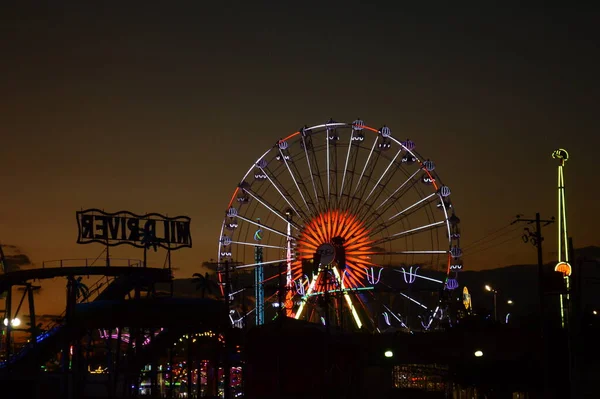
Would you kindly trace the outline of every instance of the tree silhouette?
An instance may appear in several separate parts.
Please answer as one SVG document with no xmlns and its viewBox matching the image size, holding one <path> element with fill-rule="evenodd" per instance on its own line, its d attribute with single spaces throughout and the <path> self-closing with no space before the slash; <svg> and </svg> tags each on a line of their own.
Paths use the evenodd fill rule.
<svg viewBox="0 0 600 399">
<path fill-rule="evenodd" d="M 201 291 L 201 298 L 205 298 L 206 293 L 213 294 L 213 290 L 217 290 L 215 289 L 218 288 L 218 284 L 210 278 L 210 276 L 207 271 L 203 276 L 201 273 L 194 273 L 192 281 L 195 283 L 196 289 Z"/>
<path fill-rule="evenodd" d="M 151 248 L 156 252 L 159 241 L 159 240 L 154 233 L 154 232 L 148 229 L 142 228 L 143 229 L 139 229 L 139 231 L 141 238 L 141 242 L 144 246 L 145 250 L 147 250 Z"/>
<path fill-rule="evenodd" d="M 74 282 L 74 287 L 73 287 L 76 291 L 76 297 L 79 302 L 80 297 L 83 300 L 88 299 L 86 298 L 90 295 L 89 288 L 86 284 L 82 283 L 82 278 L 80 275 Z"/>
</svg>

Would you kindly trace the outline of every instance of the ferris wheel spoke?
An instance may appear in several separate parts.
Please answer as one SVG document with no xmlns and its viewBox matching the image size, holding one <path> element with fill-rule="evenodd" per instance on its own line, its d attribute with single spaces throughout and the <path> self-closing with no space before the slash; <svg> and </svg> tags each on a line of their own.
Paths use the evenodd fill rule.
<svg viewBox="0 0 600 399">
<path fill-rule="evenodd" d="M 345 285 L 337 268 L 338 267 L 333 267 L 334 276 L 343 291 L 344 300 L 345 299 L 357 326 L 360 329 L 362 326 L 362 322 L 358 314 L 354 305 L 351 297 L 345 289 L 346 289 Z"/>
<path fill-rule="evenodd" d="M 375 153 L 374 159 L 367 166 L 365 170 L 363 170 L 363 178 L 365 178 L 365 183 L 359 188 L 357 193 L 353 196 L 354 204 L 352 205 L 353 211 L 355 214 L 362 218 L 362 214 L 370 209 L 370 206 L 363 201 L 368 187 L 368 183 L 371 179 L 381 156 L 381 149 Z"/>
<path fill-rule="evenodd" d="M 271 184 L 276 190 L 284 200 L 297 215 L 305 221 L 309 219 L 304 213 L 301 213 L 296 209 L 297 205 L 296 203 L 296 207 L 292 204 L 288 198 L 292 198 L 282 185 L 281 189 L 275 182 L 276 181 L 279 183 L 275 177 L 271 174 L 267 173 L 264 168 L 260 168 L 263 173 L 267 178 Z M 281 190 L 285 191 L 285 196 L 284 194 Z"/>
<path fill-rule="evenodd" d="M 286 159 L 281 149 L 279 149 L 279 152 L 282 159 L 297 189 L 310 215 L 311 213 L 312 215 L 312 210 L 308 204 L 306 200 L 303 192 L 300 188 L 298 181 L 294 175 L 294 174 L 291 169 L 289 163 Z M 302 180 L 302 184 L 304 187 L 304 183 Z M 299 177 L 298 175 L 299 179 L 301 179 L 300 175 Z"/>
<path fill-rule="evenodd" d="M 425 305 L 416 300 L 409 296 L 401 292 L 398 293 L 412 302 L 420 306 L 421 308 L 426 309 L 428 310 L 429 308 Z"/>
<path fill-rule="evenodd" d="M 287 270 L 283 270 L 285 271 L 282 271 L 273 275 L 273 276 L 266 278 L 260 282 L 263 284 L 267 282 L 275 279 L 280 278 L 285 274 L 287 273 Z"/>
<path fill-rule="evenodd" d="M 287 218 L 279 212 L 275 210 L 275 208 L 265 200 L 248 188 L 244 188 L 243 191 L 248 194 L 254 199 L 270 211 L 276 216 L 283 220 L 285 223 L 289 223 L 291 226 L 297 230 L 301 230 L 299 226 L 288 218 Z"/>
<path fill-rule="evenodd" d="M 370 218 L 375 218 L 373 219 L 378 220 L 381 215 L 377 213 L 374 208 L 376 203 L 384 192 L 386 188 L 399 170 L 401 169 L 400 165 L 396 164 L 398 167 L 393 168 L 391 173 L 387 173 L 389 166 L 388 167 L 378 182 L 374 187 L 370 195 L 372 194 L 371 201 L 365 201 L 365 206 L 361 207 L 359 217 L 366 222 L 369 222 Z M 389 165 L 394 165 L 396 157 L 395 157 Z M 377 190 L 378 186 L 381 189 Z"/>
<path fill-rule="evenodd" d="M 440 204 L 441 202 L 442 206 L 446 220 L 449 220 L 448 212 L 445 205 L 442 204 L 444 204 L 444 200 L 441 194 L 438 194 L 438 198 L 440 199 Z M 450 225 L 448 222 L 447 227 L 447 237 L 451 237 Z"/>
<path fill-rule="evenodd" d="M 307 139 L 306 141 L 303 133 L 302 136 L 302 146 L 304 150 L 305 155 L 313 188 L 315 197 L 315 204 L 318 204 L 318 195 L 313 173 L 311 164 L 307 148 L 307 143 L 306 145 Z"/>
<path fill-rule="evenodd" d="M 387 305 L 383 304 L 383 307 L 390 312 L 390 313 L 401 325 L 401 326 L 409 331 L 410 331 L 410 328 L 394 313 Z"/>
<path fill-rule="evenodd" d="M 266 225 L 252 220 L 240 215 L 235 216 L 240 220 L 247 222 L 261 228 L 265 228 L 265 229 L 282 236 L 286 238 L 286 239 L 289 237 L 288 234 L 282 232 L 276 229 L 270 227 Z"/>
<path fill-rule="evenodd" d="M 344 193 L 344 187 L 346 179 L 346 173 L 348 169 L 348 165 L 350 157 L 352 146 L 354 134 L 354 129 L 351 130 L 350 140 L 348 146 L 348 150 L 346 156 L 341 185 L 339 192 L 339 197 L 338 202 L 341 203 Z"/>
<path fill-rule="evenodd" d="M 353 165 L 352 170 L 350 176 L 350 181 L 348 185 L 348 193 L 346 197 L 346 204 L 345 209 L 350 210 L 354 202 L 357 198 L 352 194 L 352 186 L 358 178 L 360 174 L 356 171 L 361 167 L 358 166 L 359 160 L 359 152 L 357 151 L 351 155 L 352 160 L 351 161 Z M 357 145 L 360 147 L 360 144 Z"/>
<path fill-rule="evenodd" d="M 333 141 L 332 161 L 333 167 L 333 171 L 332 175 L 334 180 L 333 185 L 334 192 L 333 194 L 333 198 L 335 202 L 335 207 L 339 207 L 340 203 L 339 202 L 339 187 L 338 164 L 338 153 L 337 155 L 338 144 L 337 139 Z M 335 137 L 338 137 L 337 132 Z"/>
<path fill-rule="evenodd" d="M 328 209 L 329 208 L 330 200 L 330 175 L 331 173 L 330 168 L 330 164 L 329 135 L 329 129 L 326 129 L 326 164 L 327 186 L 327 195 L 326 199 Z"/>
<path fill-rule="evenodd" d="M 356 193 L 360 185 L 362 179 L 366 170 L 372 155 L 376 146 L 377 146 L 378 138 L 379 137 L 375 136 L 375 139 L 372 147 L 366 160 L 359 178 L 354 189 L 352 196 L 354 196 Z"/>
<path fill-rule="evenodd" d="M 378 207 L 374 209 L 372 213 L 365 218 L 365 226 L 370 227 L 378 220 L 379 216 L 385 214 L 404 194 L 406 192 L 418 182 L 413 178 L 418 174 L 420 170 L 418 170 L 411 175 L 386 198 Z"/>
<path fill-rule="evenodd" d="M 328 205 L 327 200 L 328 196 L 326 192 L 322 174 L 319 165 L 316 154 L 313 147 L 311 147 L 311 152 L 316 172 L 314 175 L 315 179 L 317 182 L 318 187 L 320 187 L 320 196 L 317 202 L 319 204 L 323 204 L 321 208 L 328 209 Z"/>
<path fill-rule="evenodd" d="M 236 265 L 235 269 L 239 269 L 252 268 L 258 266 L 279 263 L 284 263 L 288 260 L 286 259 L 279 259 L 281 260 L 266 261 L 248 264 L 245 264 L 237 266 Z"/>
<path fill-rule="evenodd" d="M 237 241 L 232 241 L 231 244 L 243 245 L 256 247 L 257 246 L 268 248 L 281 249 L 285 250 L 288 248 L 281 246 L 267 245 L 260 243 L 260 244 L 255 242 L 253 243 Z"/>
<path fill-rule="evenodd" d="M 373 193 L 378 187 L 382 187 L 383 188 L 384 187 L 379 185 L 383 179 L 384 178 L 391 167 L 395 162 L 398 157 L 401 153 L 402 149 L 398 151 L 380 177 L 374 185 L 373 187 L 367 196 L 364 200 L 365 204 L 367 202 Z"/>
<path fill-rule="evenodd" d="M 416 171 L 411 175 L 395 190 L 375 209 L 378 210 L 383 206 L 391 199 L 402 189 L 410 182 L 411 182 L 414 177 L 419 173 L 421 169 L 419 169 Z"/>
<path fill-rule="evenodd" d="M 431 198 L 436 196 L 438 194 L 434 193 L 431 193 L 431 194 L 423 198 L 409 206 L 389 218 L 388 221 L 395 219 L 399 216 L 404 214 L 408 211 L 424 203 L 426 204 Z"/>
<path fill-rule="evenodd" d="M 414 277 L 430 281 L 444 285 L 444 281 L 421 275 L 420 275 L 415 272 L 416 273 L 410 273 L 410 277 Z M 403 270 L 399 270 L 394 268 L 393 270 L 396 272 L 401 273 L 405 275 L 407 275 L 407 272 Z"/>
<path fill-rule="evenodd" d="M 375 191 L 371 198 L 371 200 L 368 204 L 368 207 L 363 207 L 363 213 L 360 217 L 367 222 L 368 222 L 370 218 L 375 218 L 376 221 L 380 216 L 375 209 L 376 204 L 379 200 L 383 193 L 387 193 L 386 188 L 390 186 L 390 184 L 395 177 L 399 170 L 403 170 L 400 164 L 396 163 L 396 167 L 392 169 L 391 173 L 387 173 L 385 177 L 379 184 L 380 189 Z"/>
<path fill-rule="evenodd" d="M 293 175 L 297 177 L 298 184 L 304 189 L 304 195 L 303 199 L 308 208 L 309 213 L 314 217 L 318 212 L 318 208 L 311 196 L 309 185 L 305 182 L 301 172 L 300 172 L 296 163 L 294 162 L 287 162 L 292 171 L 290 173 L 294 172 Z"/>
<path fill-rule="evenodd" d="M 232 324 L 236 322 L 239 323 L 244 320 L 247 316 L 249 316 L 258 309 L 255 307 L 250 310 L 245 312 L 243 316 L 242 316 L 238 319 L 234 321 L 232 320 Z M 274 297 L 276 294 L 277 296 L 277 291 L 276 293 L 264 299 L 264 303 L 272 303 L 270 302 Z M 230 315 L 230 319 L 232 319 L 232 318 Z M 242 291 L 244 290 L 240 290 L 240 292 Z M 230 294 L 233 295 L 235 294 Z"/>
<path fill-rule="evenodd" d="M 375 241 L 373 244 L 374 245 L 391 241 L 403 237 L 420 233 L 434 229 L 446 224 L 445 220 L 432 223 L 422 226 L 393 234 L 389 237 L 385 237 Z"/>
<path fill-rule="evenodd" d="M 306 140 L 308 144 L 305 146 L 305 150 L 310 150 L 309 158 L 309 166 L 311 163 L 314 165 L 314 169 L 312 169 L 311 177 L 315 180 L 315 188 L 317 185 L 320 189 L 320 195 L 316 192 L 317 195 L 316 204 L 320 204 L 319 197 L 323 198 L 324 203 L 327 201 L 327 194 L 326 194 L 322 179 L 317 156 L 312 139 L 313 139 L 313 134 L 307 136 L 308 140 Z M 312 161 L 310 160 L 312 157 Z"/>
</svg>

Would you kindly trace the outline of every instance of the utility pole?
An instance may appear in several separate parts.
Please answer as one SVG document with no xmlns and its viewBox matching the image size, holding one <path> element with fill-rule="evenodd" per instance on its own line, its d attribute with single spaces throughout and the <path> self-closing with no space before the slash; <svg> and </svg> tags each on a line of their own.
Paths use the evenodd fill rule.
<svg viewBox="0 0 600 399">
<path fill-rule="evenodd" d="M 515 219 L 511 224 L 515 224 L 520 222 L 530 224 L 535 223 L 535 232 L 531 232 L 529 228 L 524 229 L 523 241 L 526 243 L 530 243 L 537 248 L 538 274 L 538 283 L 539 289 L 538 289 L 540 312 L 543 316 L 544 293 L 543 288 L 543 255 L 542 242 L 544 238 L 541 233 L 541 224 L 544 223 L 544 227 L 555 222 L 555 218 L 553 217 L 548 220 L 542 220 L 539 213 L 536 213 L 535 219 L 528 219 L 522 218 L 522 215 L 517 215 Z"/>
<path fill-rule="evenodd" d="M 543 256 L 542 244 L 543 238 L 541 231 L 542 223 L 544 223 L 544 227 L 555 222 L 554 216 L 548 220 L 541 220 L 539 211 L 534 219 L 524 219 L 521 215 L 517 215 L 515 220 L 510 224 L 523 223 L 531 224 L 535 223 L 535 232 L 531 232 L 529 228 L 524 228 L 523 241 L 526 243 L 530 242 L 537 250 L 538 272 L 538 287 L 539 303 L 540 325 L 540 345 L 541 349 L 540 353 L 540 357 L 543 375 L 543 380 L 542 391 L 543 397 L 550 392 L 549 387 L 549 378 L 548 374 L 549 370 L 547 359 L 547 353 L 545 340 L 546 336 L 545 331 L 545 316 L 544 318 L 545 309 L 544 290 L 543 285 L 544 279 Z"/>
</svg>

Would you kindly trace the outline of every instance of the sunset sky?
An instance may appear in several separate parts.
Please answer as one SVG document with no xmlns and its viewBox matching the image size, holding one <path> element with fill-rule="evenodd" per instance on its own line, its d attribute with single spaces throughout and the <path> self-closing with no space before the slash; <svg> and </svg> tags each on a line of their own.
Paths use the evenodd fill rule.
<svg viewBox="0 0 600 399">
<path fill-rule="evenodd" d="M 30 258 L 35 267 L 50 259 L 96 257 L 103 249 L 100 244 L 77 245 L 75 211 L 87 208 L 190 215 L 194 248 L 180 250 L 173 256 L 177 277 L 190 277 L 205 260 L 216 257 L 220 225 L 231 194 L 247 169 L 269 146 L 306 124 L 320 124 L 331 118 L 350 122 L 359 117 L 372 126 L 390 125 L 396 136 L 412 138 L 421 154 L 435 161 L 438 173 L 452 190 L 453 204 L 461 220 L 463 247 L 510 223 L 516 214 L 556 216 L 556 164 L 550 155 L 553 149 L 564 146 L 571 154 L 565 173 L 570 234 L 577 246 L 600 245 L 598 199 L 600 191 L 595 161 L 599 146 L 600 68 L 596 10 L 490 8 L 468 9 L 450 5 L 418 9 L 380 4 L 332 6 L 282 2 L 231 2 L 222 6 L 182 1 L 175 4 L 163 2 L 83 4 L 32 8 L 2 6 L 0 13 L 0 184 L 0 241 Z M 487 247 L 475 245 L 465 256 L 465 269 L 481 270 L 510 264 L 535 262 L 535 250 L 518 239 L 503 243 L 501 238 Z M 545 256 L 557 250 L 554 225 L 545 229 Z M 113 256 L 141 258 L 141 250 L 123 247 L 113 250 Z M 60 293 L 65 281 L 43 282 L 45 292 Z M 161 250 L 150 258 L 154 265 L 162 265 L 165 253 Z M 56 310 L 55 299 L 42 304 L 42 313 Z"/>
</svg>

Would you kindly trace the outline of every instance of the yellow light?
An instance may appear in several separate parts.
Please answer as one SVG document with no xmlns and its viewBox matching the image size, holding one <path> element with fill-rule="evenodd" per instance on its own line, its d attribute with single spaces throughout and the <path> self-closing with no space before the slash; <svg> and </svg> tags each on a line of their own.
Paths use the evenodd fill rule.
<svg viewBox="0 0 600 399">
<path fill-rule="evenodd" d="M 307 292 L 306 293 L 305 298 L 308 298 L 312 293 L 314 289 L 318 277 L 318 273 L 317 276 L 314 276 L 312 281 Z M 295 319 L 299 319 L 307 299 L 303 299 L 299 308 L 295 315 Z"/>
<path fill-rule="evenodd" d="M 463 305 L 464 305 L 466 310 L 470 310 L 472 307 L 471 297 L 468 290 L 467 286 L 464 286 L 463 291 Z"/>
<path fill-rule="evenodd" d="M 384 353 L 384 355 L 386 358 L 390 358 L 393 357 L 393 352 L 390 350 L 386 350 Z"/>
<path fill-rule="evenodd" d="M 485 288 L 486 290 L 491 292 L 492 291 L 492 287 L 489 285 L 485 285 Z"/>
<path fill-rule="evenodd" d="M 595 315 L 599 314 L 598 313 L 598 311 L 597 310 L 593 310 L 592 314 L 593 313 Z"/>
<path fill-rule="evenodd" d="M 357 326 L 360 329 L 362 326 L 362 322 L 353 304 L 350 296 L 346 290 L 345 284 L 341 284 L 342 289 L 344 291 L 343 295 L 346 301 Z M 307 298 L 310 296 L 314 289 L 318 278 L 318 273 L 313 279 L 305 296 Z M 306 303 L 306 299 L 304 299 L 294 317 L 297 319 L 299 319 L 302 312 Z M 337 280 L 342 283 L 341 275 L 336 267 L 333 267 L 334 274 Z"/>
<path fill-rule="evenodd" d="M 474 356 L 477 357 L 482 357 L 483 355 L 483 351 L 479 350 L 478 350 L 474 352 Z"/>
<path fill-rule="evenodd" d="M 512 305 L 514 303 L 510 298 L 507 302 L 507 304 Z"/>
<path fill-rule="evenodd" d="M 344 291 L 344 298 L 345 298 L 348 305 L 351 310 L 351 313 L 359 329 L 362 327 L 362 323 L 354 306 L 351 298 L 347 291 Z M 347 289 L 346 288 L 336 267 L 333 268 L 334 274 L 340 283 L 343 290 Z"/>
</svg>

